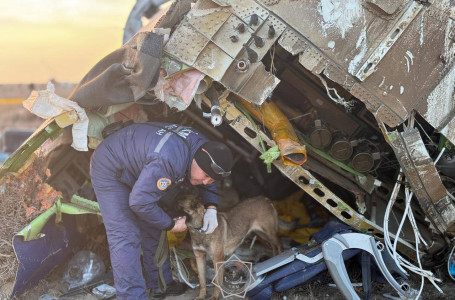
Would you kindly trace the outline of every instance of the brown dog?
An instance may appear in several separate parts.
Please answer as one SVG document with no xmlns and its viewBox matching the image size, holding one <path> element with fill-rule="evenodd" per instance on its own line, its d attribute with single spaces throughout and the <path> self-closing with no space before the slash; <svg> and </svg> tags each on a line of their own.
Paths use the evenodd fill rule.
<svg viewBox="0 0 455 300">
<path fill-rule="evenodd" d="M 282 247 L 277 234 L 278 224 L 278 217 L 275 209 L 270 200 L 264 197 L 256 197 L 245 200 L 236 205 L 227 212 L 220 212 L 217 214 L 218 226 L 213 233 L 209 234 L 200 233 L 198 230 L 202 227 L 205 208 L 198 198 L 190 195 L 179 198 L 178 202 L 178 207 L 184 211 L 187 215 L 186 223 L 191 236 L 193 250 L 196 258 L 200 287 L 200 291 L 198 299 L 204 299 L 206 295 L 205 269 L 206 265 L 206 253 L 210 256 L 216 270 L 217 262 L 223 262 L 226 255 L 232 254 L 250 232 L 254 232 L 260 237 L 268 241 L 272 247 L 273 255 L 276 255 L 282 251 Z M 215 286 L 213 295 L 210 299 L 218 299 L 221 290 Z M 219 278 L 224 278 L 219 269 L 215 282 L 219 285 Z"/>
</svg>

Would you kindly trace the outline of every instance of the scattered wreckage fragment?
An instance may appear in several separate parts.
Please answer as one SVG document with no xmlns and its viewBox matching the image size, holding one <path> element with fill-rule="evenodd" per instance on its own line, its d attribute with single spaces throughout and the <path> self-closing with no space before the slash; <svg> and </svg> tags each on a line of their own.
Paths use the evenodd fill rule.
<svg viewBox="0 0 455 300">
<path fill-rule="evenodd" d="M 200 0 L 191 8 L 191 1 L 175 1 L 153 30 L 154 24 L 146 26 L 120 49 L 98 63 L 81 82 L 69 98 L 85 109 L 90 122 L 88 128 L 88 145 L 92 150 L 102 139 L 101 131 L 107 124 L 126 119 L 115 113 L 130 111 L 132 120 L 143 121 L 147 108 L 130 102 L 153 104 L 157 98 L 201 123 L 201 119 L 190 105 L 193 98 L 200 105 L 211 107 L 212 133 L 230 130 L 243 137 L 242 143 L 230 141 L 230 145 L 247 161 L 251 161 L 250 148 L 265 152 L 277 144 L 282 160 L 273 160 L 273 166 L 343 222 L 381 242 L 392 254 L 394 264 L 401 263 L 396 250 L 417 262 L 427 254 L 431 255 L 445 251 L 454 232 L 453 186 L 442 180 L 432 159 L 439 150 L 429 152 L 425 144 L 444 137 L 454 143 L 454 77 L 453 9 L 448 1 L 321 1 L 265 0 Z M 57 171 L 50 183 L 66 192 L 69 199 L 89 178 L 87 171 L 69 163 L 69 155 L 77 156 L 86 166 L 89 154 L 66 153 L 54 148 L 52 168 Z M 32 137 L 5 164 L 0 171 L 0 177 L 9 172 L 17 172 L 26 160 L 18 154 L 31 154 L 51 135 L 59 136 L 63 130 L 55 125 L 62 119 L 62 128 L 84 118 L 73 111 L 49 120 L 36 135 L 48 132 L 39 143 Z M 409 189 L 394 188 L 398 165 L 402 169 L 408 183 L 419 204 L 412 203 Z M 112 86 L 112 78 L 107 70 L 113 70 L 123 78 L 112 90 L 99 90 L 101 86 Z M 406 127 L 403 123 L 415 113 L 421 130 Z M 389 219 L 383 212 L 391 212 L 388 203 L 394 203 L 393 212 L 400 221 Z M 333 275 L 342 281 L 347 277 L 332 268 Z M 282 141 L 288 139 L 292 149 L 288 154 Z M 434 277 L 419 268 L 418 273 L 434 281 Z M 161 48 L 164 38 L 159 33 L 169 34 L 169 41 Z M 349 284 L 345 282 L 344 295 L 352 294 Z M 349 248 L 348 244 L 339 239 L 333 243 Z M 280 138 L 281 128 L 286 128 L 285 139 Z M 175 88 L 183 81 L 187 89 Z M 163 114 L 172 114 L 163 108 Z M 395 238 L 390 232 L 399 232 Z M 334 13 L 336 9 L 346 14 Z"/>
<path fill-rule="evenodd" d="M 272 95 L 272 91 L 277 91 L 279 81 L 284 79 L 277 75 L 274 44 L 275 40 L 293 55 L 299 54 L 298 62 L 318 78 L 326 89 L 328 98 L 348 109 L 352 106 L 334 88 L 330 88 L 327 80 L 337 83 L 365 104 L 367 109 L 372 112 L 378 122 L 393 127 L 400 125 L 415 111 L 423 115 L 431 125 L 443 128 L 448 140 L 454 140 L 447 131 L 453 117 L 453 104 L 439 114 L 444 116 L 436 121 L 428 113 L 435 105 L 435 94 L 442 94 L 442 86 L 450 91 L 444 102 L 453 103 L 453 83 L 450 87 L 453 62 L 453 45 L 447 37 L 451 30 L 450 7 L 447 2 L 439 1 L 423 4 L 416 1 L 402 1 L 396 4 L 372 2 L 339 3 L 346 12 L 350 11 L 349 17 L 342 19 L 332 12 L 335 6 L 332 2 L 311 2 L 297 7 L 288 1 L 199 1 L 176 28 L 164 50 L 172 56 L 185 63 L 198 69 L 220 83 L 227 89 L 252 104 L 243 104 L 260 121 L 267 123 L 267 116 L 255 113 L 253 105 L 261 105 L 267 100 L 281 97 Z M 390 134 L 386 139 L 392 147 L 425 213 L 439 233 L 451 235 L 453 200 L 447 193 L 429 155 L 426 160 L 418 156 L 419 150 L 415 145 L 404 159 Z M 309 193 L 333 213 L 340 202 L 345 211 L 339 217 L 356 228 L 361 229 L 360 222 L 353 221 L 356 212 L 343 202 L 333 200 L 335 195 L 321 201 L 328 193 L 323 185 Z M 373 145 L 375 154 L 368 154 L 368 145 L 357 163 L 353 158 L 352 163 L 358 172 L 376 171 L 374 160 L 380 159 L 381 153 L 379 148 Z M 245 130 L 246 124 L 239 126 L 242 113 L 236 112 L 233 117 L 227 117 L 233 128 L 260 151 L 259 139 Z M 324 148 L 330 145 L 332 136 L 331 131 L 324 131 L 323 123 L 319 120 L 315 123 L 317 148 Z M 248 67 L 264 61 L 264 57 L 269 49 L 272 54 L 269 76 Z M 280 168 L 281 172 L 298 183 L 294 175 L 295 170 Z M 255 78 L 263 78 L 254 86 L 250 85 L 252 70 Z M 351 153 L 345 149 L 340 153 L 349 159 Z M 245 38 L 242 49 L 238 43 L 239 37 Z M 436 16 L 437 23 L 423 23 Z M 405 68 L 396 64 L 400 60 L 405 62 Z M 414 143 L 423 143 L 419 134 Z M 425 54 L 430 53 L 437 59 L 431 60 Z M 273 33 L 266 34 L 268 28 L 273 28 Z M 301 21 L 301 16 L 305 16 L 305 26 Z M 224 40 L 219 37 L 227 31 Z M 311 182 L 302 175 L 302 181 Z M 271 75 L 279 78 L 270 81 Z M 409 166 L 415 162 L 414 170 Z M 271 43 L 264 42 L 268 37 Z"/>
</svg>

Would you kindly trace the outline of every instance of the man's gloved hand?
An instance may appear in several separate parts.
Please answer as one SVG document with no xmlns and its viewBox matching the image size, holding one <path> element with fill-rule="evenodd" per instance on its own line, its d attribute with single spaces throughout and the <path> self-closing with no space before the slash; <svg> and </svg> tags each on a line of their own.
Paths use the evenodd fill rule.
<svg viewBox="0 0 455 300">
<path fill-rule="evenodd" d="M 205 213 L 204 216 L 202 229 L 201 227 L 200 232 L 207 234 L 211 234 L 217 227 L 218 226 L 217 215 L 217 210 L 213 208 L 208 208 Z"/>
</svg>

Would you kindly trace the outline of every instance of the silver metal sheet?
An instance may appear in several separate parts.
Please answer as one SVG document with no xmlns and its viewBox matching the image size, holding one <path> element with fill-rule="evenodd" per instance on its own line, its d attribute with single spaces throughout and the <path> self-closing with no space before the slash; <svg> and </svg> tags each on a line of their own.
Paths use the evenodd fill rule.
<svg viewBox="0 0 455 300">
<path fill-rule="evenodd" d="M 241 58 L 234 60 L 230 67 L 228 69 L 223 77 L 220 82 L 229 90 L 235 93 L 239 93 L 242 88 L 246 83 L 250 77 L 254 75 L 254 71 L 255 71 L 258 65 L 263 63 L 259 62 L 249 65 L 248 70 L 244 72 L 239 72 L 236 66 L 241 59 Z"/>
<path fill-rule="evenodd" d="M 385 40 L 389 31 L 396 25 L 398 19 L 405 9 L 399 10 L 393 16 L 368 10 L 360 0 L 353 1 L 331 0 L 313 0 L 305 1 L 283 0 L 275 4 L 267 6 L 265 0 L 257 0 L 273 13 L 278 16 L 287 24 L 307 39 L 325 55 L 345 70 L 355 75 L 359 69 L 371 55 L 381 42 Z"/>
<path fill-rule="evenodd" d="M 395 131 L 388 134 L 389 140 L 404 173 L 414 193 L 426 215 L 442 234 L 448 230 L 453 232 L 455 227 L 455 214 L 447 213 L 455 211 L 455 206 L 453 202 L 447 198 L 447 191 L 441 180 L 433 162 L 426 149 L 419 132 L 415 127 L 401 133 Z"/>
<path fill-rule="evenodd" d="M 313 46 L 309 45 L 304 51 L 300 53 L 299 58 L 299 63 L 307 69 L 312 72 L 316 74 L 320 74 L 329 63 L 329 59 Z"/>
<path fill-rule="evenodd" d="M 188 23 L 192 25 L 195 29 L 201 33 L 210 40 L 213 36 L 225 22 L 229 17 L 232 13 L 227 9 L 218 8 L 216 9 L 212 9 L 198 10 L 194 9 L 190 11 L 187 15 Z"/>
<path fill-rule="evenodd" d="M 378 46 L 370 56 L 363 64 L 358 70 L 355 74 L 357 78 L 363 81 L 371 74 L 375 71 L 377 66 L 393 45 L 397 41 L 408 26 L 421 10 L 423 6 L 418 3 L 413 1 L 410 5 L 398 20 L 389 30 L 386 37 L 382 40 Z M 349 72 L 353 75 L 352 71 Z"/>
<path fill-rule="evenodd" d="M 260 60 L 266 55 L 270 48 L 275 42 L 281 34 L 286 28 L 286 25 L 274 16 L 270 15 L 266 21 L 262 23 L 262 25 L 256 30 L 255 34 L 263 39 L 264 43 L 264 47 L 257 47 L 254 42 L 252 37 L 250 40 L 249 43 L 250 48 L 257 53 Z M 269 25 L 273 25 L 276 32 L 274 38 L 268 38 Z"/>
<path fill-rule="evenodd" d="M 233 61 L 233 58 L 228 55 L 216 45 L 210 42 L 204 49 L 200 54 L 197 59 L 193 66 L 213 79 L 219 82 Z"/>
<path fill-rule="evenodd" d="M 293 30 L 289 28 L 281 35 L 281 36 L 278 42 L 285 50 L 289 52 L 293 55 L 296 55 L 305 50 L 308 45 L 308 43 L 298 34 Z"/>
<path fill-rule="evenodd" d="M 209 40 L 200 33 L 195 29 L 186 21 L 182 21 L 182 22 L 175 31 L 170 38 L 164 49 L 166 52 L 178 58 L 183 62 L 191 66 L 194 64 L 199 54 L 206 46 Z"/>
<path fill-rule="evenodd" d="M 239 92 L 239 95 L 250 102 L 255 104 L 260 105 L 270 96 L 280 81 L 277 77 L 266 71 L 264 65 L 260 64 L 256 69 L 254 75 L 249 78 L 249 79 Z"/>
<path fill-rule="evenodd" d="M 213 42 L 217 45 L 232 57 L 235 58 L 243 48 L 243 44 L 247 43 L 251 37 L 252 29 L 248 27 L 248 25 L 235 15 L 231 15 L 212 38 Z M 246 29 L 245 32 L 241 33 L 234 29 L 241 23 L 244 24 Z M 232 36 L 238 36 L 238 42 L 232 42 L 230 38 Z"/>
<path fill-rule="evenodd" d="M 266 20 L 269 15 L 269 11 L 265 9 L 259 4 L 252 0 L 229 0 L 230 3 L 235 12 L 245 23 L 249 24 L 252 15 L 257 14 L 259 18 L 259 21 L 257 25 L 251 25 L 250 28 L 256 29 L 262 25 L 261 20 Z"/>
<path fill-rule="evenodd" d="M 440 1 L 424 9 L 416 19 L 409 25 L 407 29 L 378 65 L 378 70 L 369 76 L 364 82 L 364 87 L 371 93 L 393 113 L 399 116 L 400 122 L 408 117 L 409 112 L 416 108 L 432 125 L 437 127 L 438 120 L 445 118 L 449 113 L 452 100 L 450 96 L 441 98 L 442 95 L 447 93 L 447 89 L 452 90 L 449 85 L 442 84 L 441 95 L 437 90 L 434 94 L 434 101 L 427 102 L 427 98 L 444 75 L 446 69 L 450 70 L 450 63 L 444 64 L 440 57 L 445 53 L 447 46 L 453 47 L 452 42 L 449 38 L 451 21 L 447 12 L 448 8 L 441 7 L 442 2 Z M 378 119 L 390 126 L 395 126 L 397 123 L 390 123 L 384 119 Z"/>
<path fill-rule="evenodd" d="M 366 4 L 370 4 L 380 10 L 384 13 L 390 15 L 391 15 L 395 13 L 407 3 L 410 1 L 408 0 L 366 0 Z"/>
</svg>

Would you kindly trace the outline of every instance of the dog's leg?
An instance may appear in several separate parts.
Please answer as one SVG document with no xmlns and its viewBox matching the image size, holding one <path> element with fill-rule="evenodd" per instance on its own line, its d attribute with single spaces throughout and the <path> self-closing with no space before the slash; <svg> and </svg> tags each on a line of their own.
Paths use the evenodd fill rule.
<svg viewBox="0 0 455 300">
<path fill-rule="evenodd" d="M 219 269 L 217 271 L 217 263 L 222 262 L 224 259 L 224 249 L 221 247 L 216 247 L 219 249 L 215 249 L 214 253 L 212 253 L 211 258 L 213 262 L 214 268 L 216 272 L 215 281 L 216 282 L 218 286 L 214 286 L 214 291 L 212 296 L 209 300 L 217 300 L 219 297 L 221 291 L 219 287 L 223 279 L 224 271 L 224 270 L 221 266 L 221 264 L 218 264 Z"/>
<path fill-rule="evenodd" d="M 269 242 L 270 245 L 272 249 L 273 256 L 275 256 L 280 253 L 282 252 L 282 246 L 277 234 L 273 229 L 264 228 L 260 230 L 255 230 L 255 233 L 261 238 Z"/>
<path fill-rule="evenodd" d="M 198 275 L 200 286 L 200 290 L 199 295 L 196 299 L 200 300 L 205 299 L 206 293 L 206 281 L 205 277 L 206 265 L 206 253 L 201 251 L 195 250 L 193 250 L 194 254 L 195 254 L 198 273 Z"/>
<path fill-rule="evenodd" d="M 196 259 L 194 258 L 189 258 L 190 265 L 192 270 L 197 274 L 199 273 L 197 268 Z"/>
</svg>

